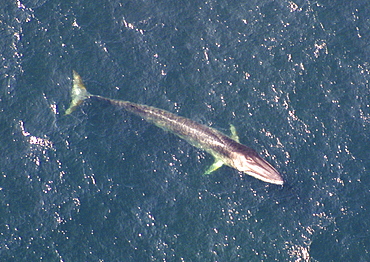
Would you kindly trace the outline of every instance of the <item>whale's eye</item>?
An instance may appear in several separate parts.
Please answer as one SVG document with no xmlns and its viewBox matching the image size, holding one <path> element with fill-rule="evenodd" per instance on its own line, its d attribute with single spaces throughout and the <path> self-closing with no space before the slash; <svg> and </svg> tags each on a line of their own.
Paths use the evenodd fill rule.
<svg viewBox="0 0 370 262">
<path fill-rule="evenodd" d="M 247 156 L 245 158 L 247 162 L 253 162 L 253 159 L 251 157 Z"/>
</svg>

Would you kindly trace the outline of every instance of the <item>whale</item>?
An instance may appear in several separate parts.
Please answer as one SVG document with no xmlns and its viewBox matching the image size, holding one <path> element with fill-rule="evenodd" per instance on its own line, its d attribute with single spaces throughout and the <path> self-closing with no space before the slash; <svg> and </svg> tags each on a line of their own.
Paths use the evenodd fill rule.
<svg viewBox="0 0 370 262">
<path fill-rule="evenodd" d="M 71 93 L 71 103 L 65 113 L 67 115 L 71 114 L 74 110 L 86 100 L 93 97 L 99 100 L 105 101 L 114 106 L 132 113 L 157 126 L 178 136 L 197 148 L 205 151 L 213 156 L 215 161 L 203 174 L 209 174 L 215 171 L 224 165 L 228 166 L 248 175 L 265 182 L 278 185 L 283 185 L 284 181 L 282 177 L 276 169 L 253 149 L 240 143 L 235 127 L 230 124 L 231 135 L 229 136 L 211 127 L 204 125 L 192 120 L 175 114 L 168 111 L 151 106 L 121 100 L 113 99 L 98 95 L 90 94 L 87 90 L 80 75 L 73 69 L 73 79 Z"/>
</svg>

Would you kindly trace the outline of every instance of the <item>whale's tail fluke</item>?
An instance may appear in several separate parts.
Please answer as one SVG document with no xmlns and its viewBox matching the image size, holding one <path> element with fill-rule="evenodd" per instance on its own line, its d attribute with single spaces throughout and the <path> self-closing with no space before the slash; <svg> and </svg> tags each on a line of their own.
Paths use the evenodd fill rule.
<svg viewBox="0 0 370 262">
<path fill-rule="evenodd" d="M 91 96 L 86 89 L 80 76 L 77 72 L 73 70 L 73 84 L 71 92 L 71 102 L 69 108 L 66 110 L 65 115 L 71 114 L 83 101 Z"/>
</svg>

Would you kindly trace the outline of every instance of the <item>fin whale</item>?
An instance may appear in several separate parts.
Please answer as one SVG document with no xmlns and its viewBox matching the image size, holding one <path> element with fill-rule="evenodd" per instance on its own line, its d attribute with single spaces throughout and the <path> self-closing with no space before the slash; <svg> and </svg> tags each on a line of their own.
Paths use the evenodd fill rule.
<svg viewBox="0 0 370 262">
<path fill-rule="evenodd" d="M 145 105 L 119 100 L 107 98 L 99 95 L 90 94 L 86 89 L 80 76 L 77 72 L 73 71 L 73 84 L 71 92 L 71 103 L 65 114 L 70 114 L 85 100 L 92 97 L 106 101 L 115 106 L 117 106 L 137 115 L 163 129 L 169 131 L 190 143 L 192 145 L 209 153 L 215 158 L 215 162 L 205 172 L 206 175 L 216 170 L 224 164 L 258 179 L 272 184 L 283 185 L 284 182 L 278 171 L 269 163 L 265 160 L 254 150 L 240 143 L 234 127 L 231 124 L 231 131 L 232 135 L 228 136 L 215 129 L 196 122 L 190 119 L 179 116 L 165 110 Z"/>
</svg>

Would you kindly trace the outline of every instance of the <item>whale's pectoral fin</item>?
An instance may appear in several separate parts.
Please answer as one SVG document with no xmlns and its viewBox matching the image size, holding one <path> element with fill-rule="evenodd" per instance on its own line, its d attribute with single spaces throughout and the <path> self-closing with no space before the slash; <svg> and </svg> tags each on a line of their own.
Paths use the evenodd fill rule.
<svg viewBox="0 0 370 262">
<path fill-rule="evenodd" d="M 65 115 L 71 114 L 85 99 L 90 97 L 90 95 L 86 89 L 79 74 L 75 71 L 73 71 L 73 84 L 71 92 L 71 102 L 69 108 L 66 110 Z"/>
<path fill-rule="evenodd" d="M 231 138 L 237 142 L 240 143 L 239 138 L 239 136 L 237 134 L 236 129 L 234 125 L 230 124 Z"/>
<path fill-rule="evenodd" d="M 224 165 L 224 163 L 223 161 L 219 159 L 215 159 L 215 162 L 205 171 L 204 175 L 207 175 L 215 171 Z M 234 125 L 230 124 L 231 138 L 237 142 L 239 143 L 239 138 L 237 134 L 236 129 Z"/>
<path fill-rule="evenodd" d="M 213 172 L 218 169 L 225 164 L 224 163 L 222 160 L 218 160 L 216 159 L 214 163 L 205 171 L 204 175 L 207 175 Z"/>
</svg>

